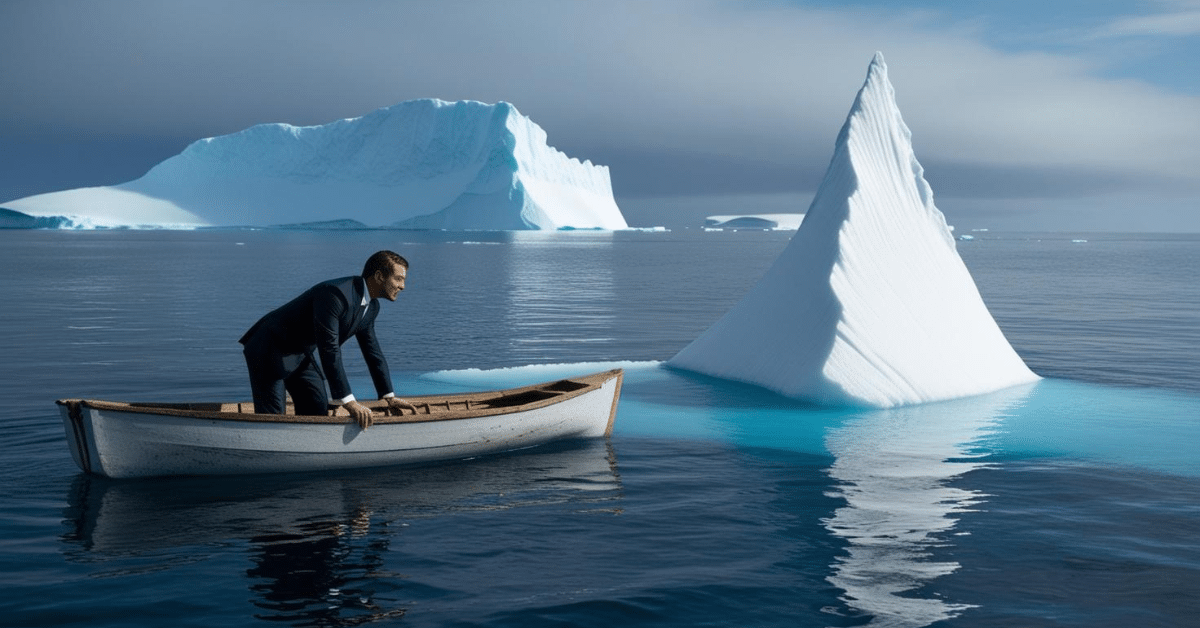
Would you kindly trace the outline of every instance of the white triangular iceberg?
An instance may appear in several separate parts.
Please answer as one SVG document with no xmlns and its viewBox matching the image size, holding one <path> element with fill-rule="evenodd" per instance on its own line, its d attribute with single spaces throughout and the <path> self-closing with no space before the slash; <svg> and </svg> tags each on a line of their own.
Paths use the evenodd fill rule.
<svg viewBox="0 0 1200 628">
<path fill-rule="evenodd" d="M 981 394 L 1038 379 L 1011 347 L 986 307 L 961 257 L 942 213 L 934 205 L 931 189 L 913 152 L 910 131 L 901 118 L 882 55 L 877 53 L 837 140 L 830 166 L 795 236 L 758 284 L 719 321 L 669 361 L 671 366 L 762 386 L 787 396 L 832 405 L 889 407 Z"/>
<path fill-rule="evenodd" d="M 427 99 L 408 101 L 359 117 L 304 128 L 285 124 L 261 124 L 233 134 L 196 141 L 178 155 L 161 162 L 140 179 L 115 186 L 85 188 L 44 194 L 2 203 L 5 208 L 36 217 L 64 216 L 66 226 L 195 226 L 280 225 L 350 219 L 369 225 L 460 230 L 589 229 L 624 229 L 628 226 L 613 197 L 608 168 L 572 158 L 548 145 L 546 132 L 508 103 L 451 102 Z"/>
</svg>

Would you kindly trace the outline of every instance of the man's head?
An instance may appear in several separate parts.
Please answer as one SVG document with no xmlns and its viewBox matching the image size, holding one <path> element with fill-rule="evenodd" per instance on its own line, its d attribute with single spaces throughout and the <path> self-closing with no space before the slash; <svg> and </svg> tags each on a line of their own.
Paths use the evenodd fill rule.
<svg viewBox="0 0 1200 628">
<path fill-rule="evenodd" d="M 382 297 L 394 301 L 400 291 L 404 290 L 408 266 L 407 260 L 401 256 L 391 251 L 383 250 L 375 253 L 367 260 L 361 276 L 365 279 L 370 298 L 378 298 Z"/>
</svg>

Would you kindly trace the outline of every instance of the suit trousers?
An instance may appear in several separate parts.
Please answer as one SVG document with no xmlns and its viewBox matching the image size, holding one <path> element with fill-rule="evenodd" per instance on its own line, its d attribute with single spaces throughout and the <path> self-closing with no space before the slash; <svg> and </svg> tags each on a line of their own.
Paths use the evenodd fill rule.
<svg viewBox="0 0 1200 628">
<path fill-rule="evenodd" d="M 244 352 L 249 372 L 255 412 L 261 414 L 285 414 L 286 410 L 285 390 L 291 395 L 296 415 L 319 416 L 327 416 L 329 405 L 328 389 L 325 377 L 317 362 L 311 354 L 304 356 L 297 368 L 281 377 L 274 375 L 275 369 L 265 366 L 262 362 L 262 355 L 252 352 L 248 346 Z"/>
</svg>

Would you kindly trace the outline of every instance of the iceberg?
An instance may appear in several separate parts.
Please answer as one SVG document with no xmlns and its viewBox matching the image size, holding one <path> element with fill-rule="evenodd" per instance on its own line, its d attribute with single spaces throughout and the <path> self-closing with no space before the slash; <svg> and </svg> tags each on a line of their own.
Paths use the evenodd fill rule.
<svg viewBox="0 0 1200 628">
<path fill-rule="evenodd" d="M 901 118 L 882 54 L 876 52 L 863 85 L 838 136 L 832 160 L 800 227 L 765 276 L 722 318 L 667 362 L 670 366 L 765 387 L 787 396 L 826 405 L 886 408 L 982 394 L 1039 379 L 1014 351 L 988 310 L 956 248 L 955 241 L 913 151 L 910 131 Z"/>
<path fill-rule="evenodd" d="M 740 229 L 753 230 L 797 230 L 805 214 L 753 214 L 749 215 L 718 215 L 705 217 L 705 229 L 716 230 L 736 230 Z"/>
<path fill-rule="evenodd" d="M 407 101 L 354 118 L 317 126 L 299 127 L 286 124 L 261 124 L 233 134 L 199 140 L 179 154 L 156 165 L 141 178 L 119 185 L 76 189 L 37 195 L 3 203 L 4 208 L 32 218 L 56 218 L 62 226 L 75 228 L 147 226 L 169 227 L 290 225 L 352 220 L 371 226 L 453 230 L 624 229 L 628 226 L 614 199 L 608 168 L 572 158 L 548 145 L 545 131 L 509 103 L 453 102 L 425 99 Z"/>
</svg>

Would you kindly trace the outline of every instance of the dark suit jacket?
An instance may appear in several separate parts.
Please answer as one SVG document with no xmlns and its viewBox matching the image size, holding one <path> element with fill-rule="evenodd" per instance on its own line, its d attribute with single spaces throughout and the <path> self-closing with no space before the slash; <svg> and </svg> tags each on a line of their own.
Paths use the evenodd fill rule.
<svg viewBox="0 0 1200 628">
<path fill-rule="evenodd" d="M 273 371 L 269 376 L 283 379 L 295 372 L 303 363 L 306 356 L 318 355 L 333 400 L 343 398 L 352 393 L 342 364 L 341 345 L 352 336 L 356 337 L 379 397 L 393 391 L 389 370 L 375 333 L 374 322 L 379 310 L 379 302 L 372 298 L 365 309 L 361 304 L 366 291 L 365 280 L 360 277 L 345 277 L 319 283 L 288 303 L 266 314 L 244 334 L 240 341 L 262 366 Z"/>
</svg>

